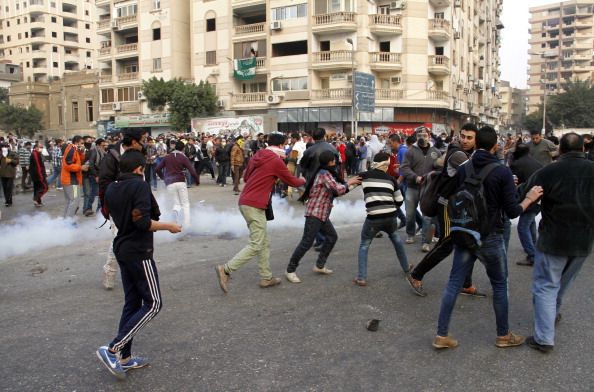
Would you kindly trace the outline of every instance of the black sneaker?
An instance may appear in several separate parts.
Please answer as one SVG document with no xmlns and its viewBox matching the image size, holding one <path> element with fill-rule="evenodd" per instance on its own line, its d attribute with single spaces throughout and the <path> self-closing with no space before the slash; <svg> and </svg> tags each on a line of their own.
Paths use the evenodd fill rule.
<svg viewBox="0 0 594 392">
<path fill-rule="evenodd" d="M 543 345 L 536 342 L 533 336 L 528 336 L 525 341 L 526 345 L 533 349 L 537 350 L 543 353 L 549 353 L 554 349 L 554 345 Z"/>
</svg>

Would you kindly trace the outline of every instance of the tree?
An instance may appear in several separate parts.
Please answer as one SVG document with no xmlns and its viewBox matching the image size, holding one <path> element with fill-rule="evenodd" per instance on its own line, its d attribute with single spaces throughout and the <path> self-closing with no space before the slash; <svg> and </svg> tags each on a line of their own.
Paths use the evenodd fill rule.
<svg viewBox="0 0 594 392">
<path fill-rule="evenodd" d="M 31 137 L 38 131 L 43 128 L 42 121 L 43 113 L 33 106 L 26 108 L 10 105 L 0 104 L 0 127 L 5 130 L 14 131 L 18 137 Z"/>
<path fill-rule="evenodd" d="M 549 97 L 547 101 L 547 122 L 551 122 L 556 126 L 562 126 L 580 128 L 589 128 L 594 127 L 594 90 L 589 79 L 584 81 L 577 80 L 566 83 L 563 87 L 563 92 L 559 94 Z"/>
<path fill-rule="evenodd" d="M 0 88 L 0 104 L 8 104 L 9 99 L 8 97 L 9 91 L 7 88 L 1 87 Z"/>
<path fill-rule="evenodd" d="M 188 129 L 192 117 L 203 116 L 211 116 L 216 114 L 218 110 L 217 101 L 217 97 L 211 85 L 202 81 L 197 85 L 193 83 L 186 83 L 180 79 L 174 79 L 167 81 L 155 77 L 143 82 L 142 90 L 147 100 L 148 106 L 151 110 L 163 111 L 167 105 L 171 116 L 171 121 L 174 129 L 180 131 L 184 131 Z"/>
</svg>

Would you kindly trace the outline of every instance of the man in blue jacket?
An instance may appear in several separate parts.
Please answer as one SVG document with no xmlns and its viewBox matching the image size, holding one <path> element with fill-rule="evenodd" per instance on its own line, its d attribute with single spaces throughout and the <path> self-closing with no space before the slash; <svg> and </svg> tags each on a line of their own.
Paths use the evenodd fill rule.
<svg viewBox="0 0 594 392">
<path fill-rule="evenodd" d="M 464 280 L 477 258 L 484 264 L 493 290 L 493 303 L 496 319 L 497 329 L 496 346 L 502 348 L 523 345 L 524 337 L 516 335 L 509 331 L 508 318 L 508 277 L 507 258 L 504 245 L 503 232 L 504 227 L 503 216 L 504 211 L 510 219 L 517 217 L 542 196 L 542 188 L 537 186 L 531 189 L 522 202 L 518 204 L 516 189 L 511 170 L 505 166 L 499 165 L 488 174 L 483 183 L 488 214 L 489 234 L 481 239 L 482 244 L 478 250 L 471 250 L 455 244 L 453 263 L 447 286 L 443 293 L 438 322 L 437 335 L 433 343 L 434 347 L 440 349 L 457 347 L 458 341 L 448 335 L 450 319 L 459 293 L 463 285 Z M 495 154 L 497 149 L 497 133 L 493 128 L 486 126 L 479 130 L 476 139 L 476 151 L 468 161 L 459 167 L 457 176 L 459 185 L 464 184 L 465 174 L 465 165 L 473 164 L 474 172 L 478 173 L 489 164 L 499 162 Z"/>
</svg>

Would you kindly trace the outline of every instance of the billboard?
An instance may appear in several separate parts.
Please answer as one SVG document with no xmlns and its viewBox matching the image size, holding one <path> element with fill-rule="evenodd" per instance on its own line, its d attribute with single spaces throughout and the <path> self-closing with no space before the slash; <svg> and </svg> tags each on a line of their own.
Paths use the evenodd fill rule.
<svg viewBox="0 0 594 392">
<path fill-rule="evenodd" d="M 216 135 L 220 134 L 225 135 L 232 135 L 236 136 L 240 134 L 244 136 L 250 135 L 254 136 L 260 133 L 264 133 L 264 121 L 262 116 L 242 116 L 238 117 L 206 118 L 196 118 L 191 120 L 192 131 L 197 134 L 200 133 L 204 133 L 208 135 Z"/>
</svg>

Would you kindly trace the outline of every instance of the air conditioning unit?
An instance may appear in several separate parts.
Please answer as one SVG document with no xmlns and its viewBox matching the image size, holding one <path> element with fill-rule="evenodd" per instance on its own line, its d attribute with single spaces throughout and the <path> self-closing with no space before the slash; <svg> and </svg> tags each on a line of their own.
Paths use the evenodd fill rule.
<svg viewBox="0 0 594 392">
<path fill-rule="evenodd" d="M 390 79 L 392 84 L 400 84 L 401 82 L 401 77 L 399 76 L 393 76 L 395 77 L 391 77 L 391 79 Z"/>
<path fill-rule="evenodd" d="M 218 68 L 213 68 L 210 73 L 211 76 L 218 76 L 219 74 L 220 73 Z"/>
<path fill-rule="evenodd" d="M 460 101 L 456 100 L 454 100 L 453 109 L 454 110 L 461 111 L 462 109 L 462 105 Z"/>
<path fill-rule="evenodd" d="M 225 107 L 225 103 L 224 100 L 220 99 L 217 101 L 217 105 L 219 108 L 223 108 Z"/>
<path fill-rule="evenodd" d="M 112 105 L 112 110 L 115 111 L 121 111 L 122 109 L 121 102 L 113 102 Z"/>
<path fill-rule="evenodd" d="M 470 91 L 469 88 L 464 88 L 463 90 L 464 94 L 469 94 Z"/>
<path fill-rule="evenodd" d="M 118 29 L 119 27 L 119 23 L 117 19 L 113 19 L 112 21 L 111 19 L 111 28 L 114 29 Z"/>
<path fill-rule="evenodd" d="M 406 8 L 406 2 L 403 0 L 398 0 L 396 1 L 391 1 L 390 4 L 389 8 L 393 10 L 402 10 Z"/>
<path fill-rule="evenodd" d="M 278 95 L 268 95 L 267 98 L 267 102 L 270 104 L 279 104 L 281 101 L 282 97 Z"/>
<path fill-rule="evenodd" d="M 460 8 L 462 5 L 462 0 L 454 0 L 454 7 Z"/>
<path fill-rule="evenodd" d="M 348 83 L 352 83 L 352 73 L 351 75 L 347 75 L 347 81 Z"/>
<path fill-rule="evenodd" d="M 461 32 L 457 31 L 455 31 L 454 34 L 454 39 L 460 39 L 461 37 Z"/>
<path fill-rule="evenodd" d="M 272 21 L 270 25 L 270 30 L 281 30 L 282 28 L 281 21 Z"/>
<path fill-rule="evenodd" d="M 484 82 L 482 81 L 478 81 L 477 84 L 477 86 L 479 90 L 483 90 L 484 88 Z"/>
<path fill-rule="evenodd" d="M 142 101 L 146 100 L 146 97 L 142 91 L 138 91 L 137 96 L 137 100 Z"/>
</svg>

